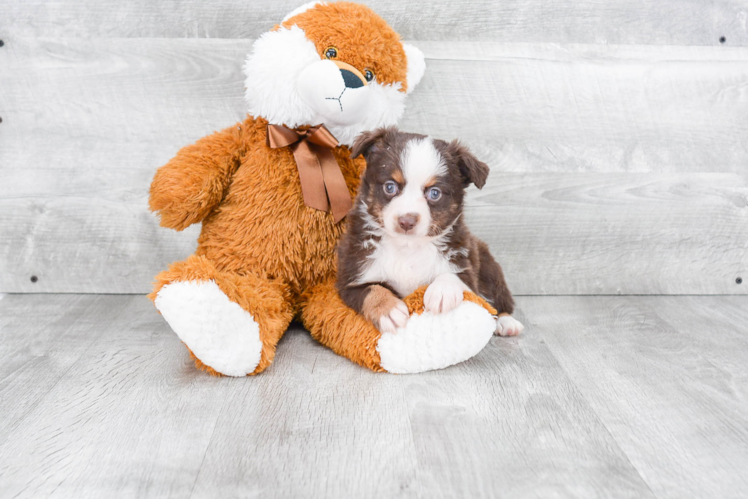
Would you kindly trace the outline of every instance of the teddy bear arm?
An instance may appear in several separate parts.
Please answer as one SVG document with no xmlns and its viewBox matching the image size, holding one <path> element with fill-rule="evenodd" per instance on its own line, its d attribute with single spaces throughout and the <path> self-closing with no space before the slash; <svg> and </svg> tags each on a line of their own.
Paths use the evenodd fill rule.
<svg viewBox="0 0 748 500">
<path fill-rule="evenodd" d="M 204 219 L 221 200 L 233 174 L 237 169 L 244 150 L 240 127 L 234 126 L 205 137 L 192 144 L 181 149 L 174 158 L 158 169 L 151 184 L 149 203 L 150 210 L 159 213 L 161 225 L 180 231 Z"/>
</svg>

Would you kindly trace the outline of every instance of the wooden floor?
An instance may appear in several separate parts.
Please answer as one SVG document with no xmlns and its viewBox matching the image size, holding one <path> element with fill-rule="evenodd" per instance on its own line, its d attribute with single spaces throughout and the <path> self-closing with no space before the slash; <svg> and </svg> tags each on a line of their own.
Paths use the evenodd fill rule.
<svg viewBox="0 0 748 500">
<path fill-rule="evenodd" d="M 518 316 L 528 328 L 516 339 L 495 338 L 475 359 L 445 370 L 409 376 L 370 373 L 318 345 L 299 327 L 292 328 L 281 342 L 275 362 L 261 377 L 219 380 L 195 371 L 183 347 L 145 297 L 133 295 L 5 295 L 0 302 L 0 497 L 47 497 L 287 497 L 538 497 L 731 497 L 748 494 L 748 296 L 677 297 L 518 297 Z"/>
</svg>

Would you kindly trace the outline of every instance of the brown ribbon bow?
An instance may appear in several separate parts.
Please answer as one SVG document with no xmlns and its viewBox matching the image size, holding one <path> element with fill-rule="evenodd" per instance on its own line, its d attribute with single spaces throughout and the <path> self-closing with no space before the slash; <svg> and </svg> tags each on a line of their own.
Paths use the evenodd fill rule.
<svg viewBox="0 0 748 500">
<path fill-rule="evenodd" d="M 271 148 L 280 148 L 290 146 L 298 169 L 304 201 L 307 206 L 323 211 L 328 211 L 330 207 L 336 223 L 343 219 L 352 206 L 352 201 L 343 175 L 332 151 L 338 144 L 337 140 L 325 126 L 321 125 L 304 130 L 293 130 L 281 125 L 268 124 L 267 131 L 267 145 Z"/>
</svg>

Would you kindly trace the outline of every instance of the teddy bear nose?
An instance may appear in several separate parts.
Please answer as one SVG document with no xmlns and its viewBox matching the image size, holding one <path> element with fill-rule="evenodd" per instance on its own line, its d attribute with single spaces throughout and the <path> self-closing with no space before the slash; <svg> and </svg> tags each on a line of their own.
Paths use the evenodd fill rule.
<svg viewBox="0 0 748 500">
<path fill-rule="evenodd" d="M 364 85 L 363 81 L 355 74 L 351 71 L 341 68 L 340 71 L 342 75 L 345 85 L 345 87 L 350 88 L 354 88 L 352 89 L 363 87 Z"/>
<path fill-rule="evenodd" d="M 399 217 L 398 222 L 399 226 L 406 232 L 412 229 L 417 224 L 419 219 L 419 215 L 414 213 L 410 213 Z"/>
</svg>

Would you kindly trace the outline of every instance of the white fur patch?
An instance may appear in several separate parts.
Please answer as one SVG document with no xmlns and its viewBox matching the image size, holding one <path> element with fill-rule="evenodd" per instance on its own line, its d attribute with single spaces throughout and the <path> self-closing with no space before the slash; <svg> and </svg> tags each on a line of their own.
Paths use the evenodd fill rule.
<svg viewBox="0 0 748 500">
<path fill-rule="evenodd" d="M 407 75 L 406 73 L 407 88 L 406 93 L 410 94 L 420 82 L 425 72 L 426 66 L 425 61 L 425 57 L 421 50 L 414 46 L 403 42 L 402 46 L 406 54 L 407 62 Z"/>
<path fill-rule="evenodd" d="M 339 68 L 333 61 L 325 59 L 311 64 L 301 72 L 297 87 L 303 101 L 318 113 L 326 124 L 349 125 L 354 125 L 367 113 L 371 100 L 371 89 L 366 85 L 356 88 L 347 88 Z"/>
<path fill-rule="evenodd" d="M 435 313 L 445 313 L 457 307 L 463 301 L 464 292 L 469 290 L 468 286 L 455 274 L 442 274 L 437 277 L 428 287 L 424 295 L 424 305 L 426 310 Z"/>
<path fill-rule="evenodd" d="M 258 326 L 250 313 L 242 309 L 238 304 L 231 302 L 214 281 L 186 281 L 172 283 L 164 286 L 158 293 L 155 302 L 157 308 L 177 335 L 204 364 L 225 375 L 234 376 L 244 376 L 253 372 L 259 363 L 262 349 Z"/>
<path fill-rule="evenodd" d="M 401 154 L 400 163 L 405 180 L 405 184 L 400 194 L 393 198 L 383 209 L 382 214 L 385 229 L 392 233 L 397 233 L 398 218 L 407 214 L 418 214 L 418 222 L 410 235 L 415 236 L 426 236 L 429 232 L 431 221 L 430 208 L 424 192 L 426 184 L 435 177 L 446 174 L 446 164 L 430 138 L 424 139 L 414 139 L 408 142 Z"/>
<path fill-rule="evenodd" d="M 520 322 L 511 316 L 507 315 L 499 316 L 496 322 L 496 328 L 495 333 L 500 336 L 514 336 L 518 335 L 523 331 L 524 327 Z"/>
<path fill-rule="evenodd" d="M 288 29 L 280 27 L 277 31 L 266 32 L 256 40 L 244 66 L 246 91 L 245 95 L 250 115 L 266 118 L 272 124 L 283 124 L 294 129 L 299 126 L 325 124 L 341 144 L 350 146 L 358 135 L 364 131 L 396 124 L 402 116 L 405 108 L 405 93 L 399 91 L 402 84 L 384 85 L 374 81 L 369 83 L 362 92 L 347 92 L 340 98 L 344 108 L 349 105 L 352 113 L 332 114 L 332 108 L 338 104 L 326 97 L 340 97 L 344 87 L 340 85 L 342 78 L 325 77 L 320 79 L 299 78 L 310 66 L 323 61 L 314 44 L 306 36 L 302 29 L 295 25 Z M 303 92 L 307 99 L 303 99 L 299 84 L 304 87 Z M 317 74 L 310 70 L 307 75 Z"/>
<path fill-rule="evenodd" d="M 448 313 L 435 315 L 428 312 L 411 317 L 404 328 L 398 329 L 396 333 L 382 333 L 377 346 L 383 368 L 392 373 L 415 373 L 444 368 L 469 359 L 481 351 L 490 340 L 496 325 L 494 318 L 483 307 L 471 302 L 464 302 Z"/>
<path fill-rule="evenodd" d="M 360 284 L 382 282 L 389 283 L 401 297 L 405 297 L 421 286 L 431 284 L 439 275 L 447 273 L 455 274 L 463 271 L 456 268 L 445 256 L 431 238 L 423 238 L 407 235 L 393 236 L 385 233 L 377 243 L 371 240 L 371 244 L 375 246 L 375 250 L 369 255 L 363 273 L 356 282 Z"/>
</svg>

